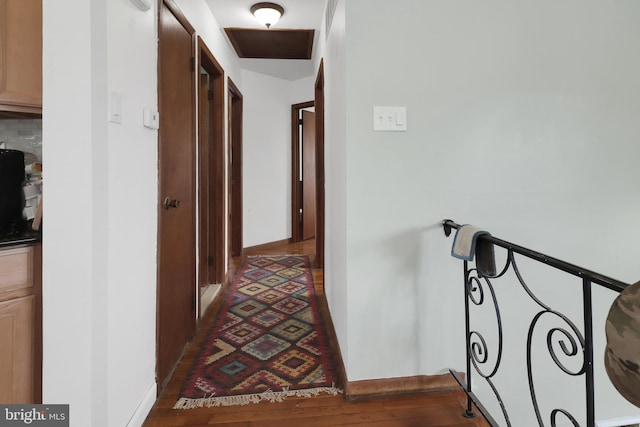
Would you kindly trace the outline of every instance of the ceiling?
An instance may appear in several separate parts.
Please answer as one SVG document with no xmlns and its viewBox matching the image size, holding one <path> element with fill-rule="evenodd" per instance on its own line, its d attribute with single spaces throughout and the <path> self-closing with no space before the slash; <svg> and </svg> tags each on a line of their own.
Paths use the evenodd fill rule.
<svg viewBox="0 0 640 427">
<path fill-rule="evenodd" d="M 276 0 L 275 2 L 283 7 L 285 11 L 281 19 L 271 28 L 280 30 L 285 29 L 298 29 L 315 30 L 314 50 L 317 45 L 317 40 L 319 36 L 326 0 Z M 244 69 L 288 80 L 294 80 L 315 75 L 312 60 L 282 59 L 261 59 L 239 58 L 240 66 Z M 230 27 L 256 29 L 265 28 L 255 20 L 250 12 L 250 7 L 258 1 L 251 0 L 206 0 L 206 1 L 222 31 Z"/>
</svg>

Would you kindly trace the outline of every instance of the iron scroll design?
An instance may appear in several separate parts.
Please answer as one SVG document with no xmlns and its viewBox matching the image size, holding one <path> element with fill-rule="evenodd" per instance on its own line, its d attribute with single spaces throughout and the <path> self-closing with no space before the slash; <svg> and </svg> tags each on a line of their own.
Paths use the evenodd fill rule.
<svg viewBox="0 0 640 427">
<path fill-rule="evenodd" d="M 508 251 L 503 269 L 493 275 L 486 274 L 476 268 L 470 268 L 468 261 L 464 261 L 465 312 L 467 361 L 466 383 L 458 378 L 469 397 L 466 416 L 473 417 L 472 406 L 473 401 L 493 427 L 498 425 L 472 391 L 472 377 L 477 375 L 488 384 L 500 408 L 506 426 L 512 427 L 512 423 L 505 402 L 494 380 L 504 360 L 505 338 L 501 302 L 498 298 L 494 281 L 501 278 L 510 270 L 514 273 L 520 286 L 534 305 L 534 314 L 528 328 L 526 346 L 527 378 L 532 407 L 540 427 L 570 424 L 579 427 L 578 418 L 584 418 L 588 427 L 595 426 L 592 307 L 591 292 L 594 283 L 619 292 L 629 285 L 496 238 L 489 235 L 480 237 Z M 516 255 L 521 255 L 582 278 L 583 319 L 580 326 L 566 315 L 554 309 L 535 294 L 525 280 L 518 266 Z M 560 372 L 573 377 L 585 377 L 585 414 L 580 417 L 563 408 L 554 408 L 543 414 L 539 397 L 536 391 L 533 355 L 538 341 L 533 338 L 546 335 L 546 351 Z M 489 346 L 487 337 L 479 330 L 472 327 L 471 311 L 482 308 L 490 312 L 495 319 L 495 331 L 490 331 L 495 337 L 493 346 Z M 460 227 L 454 221 L 444 220 L 443 227 L 447 236 L 451 233 L 451 229 Z M 552 318 L 555 322 L 546 330 L 542 330 L 543 319 Z M 488 357 L 495 350 L 493 358 Z"/>
<path fill-rule="evenodd" d="M 470 269 L 466 260 L 464 264 L 465 278 L 465 316 L 467 344 L 467 367 L 467 375 L 470 391 L 471 379 L 470 364 L 474 367 L 476 373 L 485 380 L 490 387 L 499 404 L 507 426 L 511 426 L 509 416 L 500 393 L 493 380 L 501 365 L 503 353 L 503 324 L 499 304 L 494 287 L 489 278 L 485 276 L 477 269 Z M 490 365 L 489 355 L 490 351 L 484 336 L 480 331 L 471 329 L 470 314 L 470 305 L 479 307 L 483 306 L 488 300 L 495 314 L 497 334 L 496 360 Z M 500 277 L 507 271 L 508 265 L 500 274 L 494 277 Z M 485 284 L 490 296 L 490 301 L 486 297 Z M 467 412 L 470 416 L 470 406 Z M 487 365 L 487 370 L 483 368 Z"/>
</svg>

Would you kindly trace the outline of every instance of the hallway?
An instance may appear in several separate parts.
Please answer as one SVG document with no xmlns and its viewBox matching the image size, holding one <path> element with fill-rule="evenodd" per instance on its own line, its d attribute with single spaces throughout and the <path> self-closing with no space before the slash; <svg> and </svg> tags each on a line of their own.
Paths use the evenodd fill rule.
<svg viewBox="0 0 640 427">
<path fill-rule="evenodd" d="M 312 398 L 289 398 L 281 403 L 263 403 L 244 406 L 221 407 L 181 410 L 172 409 L 184 380 L 210 325 L 217 314 L 221 302 L 217 299 L 201 321 L 195 339 L 185 352 L 165 390 L 162 391 L 144 425 L 148 427 L 191 426 L 231 426 L 235 427 L 264 426 L 284 427 L 367 426 L 402 427 L 474 426 L 480 427 L 489 425 L 479 419 L 466 419 L 461 416 L 466 404 L 465 393 L 423 394 L 381 398 L 354 402 L 346 401 L 343 396 L 322 395 Z M 300 243 L 253 251 L 250 255 L 305 254 L 313 258 L 316 242 L 312 239 Z M 323 296 L 323 275 L 321 269 L 314 269 L 313 274 L 316 291 L 319 296 Z M 241 258 L 233 258 L 230 273 L 234 274 L 241 262 Z"/>
</svg>

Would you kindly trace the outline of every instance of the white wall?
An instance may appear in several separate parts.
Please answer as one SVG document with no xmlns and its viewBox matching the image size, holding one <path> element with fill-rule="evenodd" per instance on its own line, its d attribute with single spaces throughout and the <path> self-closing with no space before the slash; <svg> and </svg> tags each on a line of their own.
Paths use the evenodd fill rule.
<svg viewBox="0 0 640 427">
<path fill-rule="evenodd" d="M 108 124 L 108 253 L 108 310 L 105 314 L 109 320 L 108 336 L 108 425 L 123 426 L 136 414 L 130 425 L 134 426 L 145 418 L 156 397 L 155 370 L 156 331 L 157 187 L 157 131 L 144 127 L 142 121 L 144 108 L 157 109 L 157 80 L 156 76 L 157 46 L 157 11 L 155 7 L 144 13 L 135 8 L 130 1 L 120 0 L 108 2 L 108 37 L 107 48 L 108 90 L 122 93 L 122 124 Z"/>
<path fill-rule="evenodd" d="M 212 13 L 205 0 L 176 0 L 176 3 L 189 22 L 195 29 L 197 36 L 201 37 L 220 65 L 225 71 L 226 77 L 230 77 L 239 88 L 242 88 L 242 77 L 236 54 Z"/>
<path fill-rule="evenodd" d="M 333 19 L 328 40 L 325 33 L 321 32 L 318 47 L 316 69 L 320 68 L 320 58 L 323 62 L 325 85 L 324 89 L 325 101 L 325 259 L 325 272 L 324 285 L 342 356 L 346 364 L 350 351 L 350 344 L 348 326 L 349 303 L 347 281 L 347 142 L 347 106 L 346 99 L 349 88 L 346 78 L 347 59 L 346 54 L 346 30 L 345 1 L 339 1 Z M 325 28 L 324 20 L 321 28 Z"/>
<path fill-rule="evenodd" d="M 47 166 L 45 189 L 48 201 L 44 207 L 43 264 L 43 334 L 43 398 L 45 402 L 69 403 L 79 421 L 76 425 L 107 425 L 96 420 L 106 418 L 107 407 L 96 404 L 107 399 L 107 317 L 102 315 L 107 311 L 107 222 L 106 213 L 108 180 L 107 175 L 105 103 L 93 104 L 94 96 L 104 100 L 106 93 L 106 9 L 95 2 L 69 0 L 63 4 L 44 2 L 43 52 L 43 135 L 48 142 L 43 148 L 43 164 Z"/>
<path fill-rule="evenodd" d="M 327 165 L 328 265 L 331 308 L 350 380 L 438 373 L 445 367 L 463 368 L 461 263 L 449 256 L 452 239 L 445 239 L 438 222 L 447 217 L 484 227 L 497 235 L 631 283 L 640 275 L 636 260 L 640 247 L 635 216 L 639 209 L 640 173 L 633 163 L 640 153 L 640 129 L 635 125 L 640 110 L 639 59 L 635 43 L 640 36 L 639 4 L 628 1 L 541 1 L 537 2 L 494 0 L 486 1 L 402 0 L 391 3 L 380 0 L 351 0 L 340 4 L 346 8 L 346 42 L 338 36 L 323 48 L 328 79 L 328 132 Z M 602 374 L 603 314 L 614 296 L 598 294 L 596 316 L 599 419 L 639 412 L 618 398 Z M 399 133 L 372 132 L 372 106 L 397 105 L 408 107 L 408 132 Z M 346 149 L 340 149 L 342 123 L 332 113 L 344 108 L 339 90 L 346 92 Z M 346 193 L 338 186 L 346 169 Z M 333 255 L 343 253 L 347 246 L 346 263 Z"/>
<path fill-rule="evenodd" d="M 43 262 L 43 323 L 44 333 L 43 402 L 48 403 L 70 403 L 72 426 L 108 426 L 140 425 L 155 398 L 155 320 L 157 176 L 157 132 L 142 127 L 143 107 L 157 108 L 156 51 L 156 11 L 142 13 L 125 0 L 110 2 L 68 0 L 54 3 L 44 2 L 43 102 L 43 164 L 47 167 L 45 189 L 48 202 L 44 209 Z M 121 93 L 123 124 L 107 124 L 108 93 L 112 90 Z"/>
<path fill-rule="evenodd" d="M 127 0 L 109 2 L 65 0 L 54 5 L 44 2 L 43 103 L 43 163 L 46 170 L 46 198 L 43 245 L 44 357 L 43 400 L 48 403 L 70 403 L 72 426 L 140 426 L 155 399 L 156 265 L 157 225 L 157 131 L 142 127 L 143 108 L 157 109 L 157 3 L 146 13 L 139 11 Z M 283 112 L 283 117 L 277 116 L 275 138 L 271 132 L 273 123 L 245 112 L 245 126 L 260 130 L 271 141 L 282 142 L 276 166 L 287 180 L 270 189 L 272 200 L 279 200 L 283 214 L 277 217 L 268 215 L 260 220 L 261 228 L 278 231 L 267 236 L 268 241 L 289 237 L 290 176 L 290 104 L 311 99 L 314 93 L 303 79 L 295 82 L 276 81 L 278 103 L 273 109 Z M 225 77 L 231 77 L 243 93 L 245 101 L 272 94 L 255 88 L 263 77 L 256 74 L 246 86 L 234 53 L 217 25 L 204 1 L 181 1 L 177 4 L 225 70 Z M 112 90 L 122 96 L 122 124 L 107 123 L 109 94 Z M 262 168 L 261 173 L 270 179 L 274 176 L 271 170 Z M 244 234 L 257 243 L 262 236 Z M 261 105 L 272 109 L 269 99 Z M 253 149 L 245 150 L 251 160 Z"/>
<path fill-rule="evenodd" d="M 313 100 L 313 77 L 305 78 L 294 82 L 244 70 L 242 74 L 243 110 L 243 240 L 243 246 L 248 247 L 283 240 L 291 237 L 291 104 Z"/>
</svg>

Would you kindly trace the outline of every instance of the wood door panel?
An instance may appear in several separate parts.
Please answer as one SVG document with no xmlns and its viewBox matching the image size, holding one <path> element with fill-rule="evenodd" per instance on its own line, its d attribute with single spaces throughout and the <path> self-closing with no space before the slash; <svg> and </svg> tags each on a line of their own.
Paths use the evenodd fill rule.
<svg viewBox="0 0 640 427">
<path fill-rule="evenodd" d="M 42 0 L 0 0 L 0 104 L 9 104 L 19 106 L 41 108 L 42 104 Z"/>
<path fill-rule="evenodd" d="M 302 238 L 305 240 L 315 237 L 316 231 L 316 152 L 315 134 L 315 113 L 303 109 L 302 114 L 302 174 L 303 178 L 302 191 Z"/>
<path fill-rule="evenodd" d="M 224 214 L 226 205 L 225 190 L 224 109 L 224 71 L 203 40 L 199 37 L 198 41 L 199 57 L 199 69 L 208 72 L 208 82 L 200 82 L 201 90 L 205 90 L 206 96 L 201 97 L 199 101 L 201 128 L 208 130 L 201 133 L 200 145 L 201 149 L 200 155 L 204 165 L 206 156 L 206 171 L 200 177 L 200 183 L 202 187 L 206 187 L 206 194 L 200 201 L 201 205 L 200 212 L 204 221 L 199 232 L 208 245 L 201 247 L 201 271 L 207 278 L 200 284 L 215 284 L 222 283 L 224 279 L 226 254 L 225 243 L 225 235 L 226 219 Z"/>
<path fill-rule="evenodd" d="M 0 302 L 0 345 L 0 400 L 3 404 L 34 403 L 34 330 L 35 296 L 29 296 Z"/>
<path fill-rule="evenodd" d="M 209 103 L 208 96 L 210 75 L 201 71 L 199 77 L 198 119 L 199 123 L 198 129 L 199 135 L 199 176 L 198 180 L 199 184 L 199 230 L 198 237 L 199 241 L 198 245 L 199 249 L 198 283 L 200 287 L 209 285 L 209 266 L 211 255 L 209 252 L 210 243 L 209 238 L 209 196 L 210 192 L 209 183 L 209 176 L 210 172 L 209 161 L 209 140 L 211 130 L 209 120 Z"/>
<path fill-rule="evenodd" d="M 316 266 L 324 269 L 325 226 L 325 189 L 324 185 L 325 179 L 324 140 L 324 127 L 325 123 L 324 116 L 324 65 L 323 60 L 321 60 L 315 84 L 315 95 L 314 100 L 316 119 L 316 220 Z"/>
<path fill-rule="evenodd" d="M 242 133 L 243 115 L 243 96 L 235 84 L 229 78 L 229 96 L 230 104 L 229 113 L 229 127 L 230 131 L 229 148 L 229 179 L 230 183 L 229 187 L 230 251 L 230 256 L 241 256 L 243 252 L 243 153 L 242 141 L 243 139 Z"/>
<path fill-rule="evenodd" d="M 0 293 L 4 293 L 13 290 L 33 287 L 33 247 L 23 247 L 14 249 L 7 249 L 0 252 L 0 271 L 2 271 L 0 278 Z M 4 294 L 2 299 L 7 299 Z"/>
<path fill-rule="evenodd" d="M 159 71 L 159 108 L 161 117 L 159 135 L 159 200 L 158 271 L 157 370 L 158 382 L 161 386 L 180 356 L 184 348 L 195 332 L 195 306 L 196 298 L 195 267 L 196 238 L 195 209 L 195 132 L 193 52 L 193 29 L 174 15 L 175 5 L 166 1 L 162 4 L 160 16 Z M 179 206 L 164 208 L 163 202 L 166 197 L 179 201 Z"/>
</svg>

